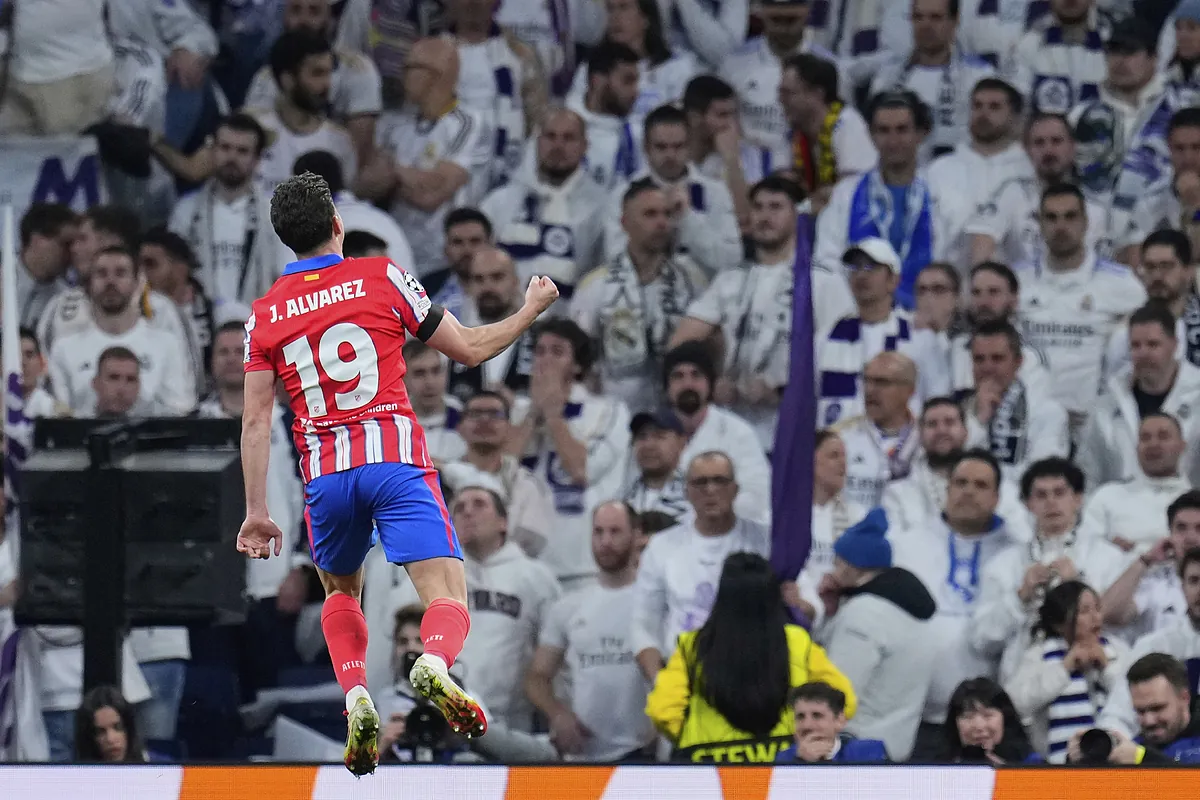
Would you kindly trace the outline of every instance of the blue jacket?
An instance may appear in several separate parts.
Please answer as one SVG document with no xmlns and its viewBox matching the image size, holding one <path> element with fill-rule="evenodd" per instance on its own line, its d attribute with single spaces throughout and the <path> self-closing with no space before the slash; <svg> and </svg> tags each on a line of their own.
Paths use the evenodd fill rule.
<svg viewBox="0 0 1200 800">
<path fill-rule="evenodd" d="M 889 757 L 883 742 L 875 739 L 861 739 L 845 734 L 840 735 L 841 747 L 831 761 L 833 763 L 870 763 L 887 762 Z M 775 759 L 776 763 L 810 763 L 798 761 L 796 755 L 796 745 L 794 744 L 779 752 Z"/>
<path fill-rule="evenodd" d="M 1190 723 L 1173 742 L 1161 747 L 1154 747 L 1146 744 L 1141 736 L 1135 737 L 1134 742 L 1141 745 L 1146 745 L 1148 750 L 1153 748 L 1174 762 L 1185 764 L 1200 764 L 1200 715 L 1193 715 Z"/>
</svg>

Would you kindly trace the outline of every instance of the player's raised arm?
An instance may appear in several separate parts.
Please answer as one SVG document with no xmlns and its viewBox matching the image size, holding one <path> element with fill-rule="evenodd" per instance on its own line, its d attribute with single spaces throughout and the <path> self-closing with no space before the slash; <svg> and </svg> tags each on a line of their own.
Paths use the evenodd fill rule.
<svg viewBox="0 0 1200 800">
<path fill-rule="evenodd" d="M 465 327 L 449 311 L 443 311 L 443 319 L 426 342 L 432 347 L 452 359 L 469 367 L 474 367 L 502 352 L 516 341 L 559 296 L 558 288 L 549 277 L 534 276 L 529 283 L 523 305 L 517 312 L 502 320 L 477 327 Z"/>
</svg>

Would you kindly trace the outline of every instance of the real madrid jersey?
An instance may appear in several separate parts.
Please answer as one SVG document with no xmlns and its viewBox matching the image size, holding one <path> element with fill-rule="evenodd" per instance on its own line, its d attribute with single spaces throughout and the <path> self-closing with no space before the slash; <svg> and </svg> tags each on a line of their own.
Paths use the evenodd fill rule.
<svg viewBox="0 0 1200 800">
<path fill-rule="evenodd" d="M 1038 178 L 1031 174 L 1020 174 L 1004 180 L 990 197 L 980 204 L 964 229 L 967 234 L 985 235 L 993 239 L 998 249 L 998 260 L 1008 264 L 1039 261 L 1045 254 L 1045 243 L 1042 237 L 1038 215 L 1042 186 Z M 1108 234 L 1108 215 L 1103 205 L 1089 200 L 1086 204 L 1087 220 L 1085 242 L 1090 251 L 1102 256 L 1110 254 L 1113 243 Z"/>
<path fill-rule="evenodd" d="M 1020 264 L 1014 268 L 1021 285 L 1020 314 L 1023 339 L 1045 354 L 1049 362 L 1052 379 L 1050 393 L 1072 413 L 1086 415 L 1094 405 L 1099 392 L 1104 353 L 1109 337 L 1127 316 L 1146 302 L 1147 296 L 1142 285 L 1127 267 L 1089 253 L 1080 268 L 1064 272 L 1054 272 L 1046 268 L 1042 260 Z"/>
<path fill-rule="evenodd" d="M 478 113 L 459 107 L 454 107 L 435 121 L 421 119 L 411 110 L 386 113 L 380 119 L 376 136 L 379 147 L 392 155 L 398 165 L 431 171 L 444 161 L 459 166 L 469 175 L 467 183 L 440 207 L 429 213 L 410 205 L 397 195 L 390 209 L 409 241 L 419 276 L 436 267 L 443 255 L 444 232 L 443 225 L 446 213 L 452 208 L 475 205 L 486 189 L 492 137 Z"/>
<path fill-rule="evenodd" d="M 319 127 L 309 133 L 297 133 L 286 126 L 273 109 L 252 112 L 258 121 L 268 132 L 271 142 L 261 155 L 257 174 L 268 194 L 278 185 L 292 176 L 294 163 L 299 157 L 311 152 L 324 151 L 331 153 L 338 159 L 345 179 L 349 182 L 357 173 L 357 156 L 351 138 L 345 129 L 329 120 L 322 121 Z"/>
</svg>

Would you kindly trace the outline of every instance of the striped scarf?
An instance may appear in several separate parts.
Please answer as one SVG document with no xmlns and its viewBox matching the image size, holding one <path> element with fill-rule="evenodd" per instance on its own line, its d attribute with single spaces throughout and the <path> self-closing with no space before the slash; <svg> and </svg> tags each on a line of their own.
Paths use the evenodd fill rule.
<svg viewBox="0 0 1200 800">
<path fill-rule="evenodd" d="M 1093 728 L 1107 698 L 1107 689 L 1098 681 L 1095 673 L 1077 671 L 1070 674 L 1069 683 L 1048 707 L 1048 762 L 1056 764 L 1065 764 L 1069 741 L 1075 734 Z M 1069 650 L 1069 644 L 1061 637 L 1048 637 L 1043 644 L 1043 662 L 1063 662 Z M 1110 661 L 1116 656 L 1105 637 L 1101 637 L 1100 641 Z"/>
<path fill-rule="evenodd" d="M 819 354 L 818 395 L 818 426 L 828 426 L 840 420 L 862 413 L 863 401 L 860 377 L 868 359 L 862 343 L 862 320 L 857 317 L 845 317 L 836 323 L 827 336 Z M 895 308 L 884 324 L 889 327 L 884 339 L 884 351 L 896 351 L 905 343 L 911 341 L 913 331 L 908 313 Z"/>
</svg>

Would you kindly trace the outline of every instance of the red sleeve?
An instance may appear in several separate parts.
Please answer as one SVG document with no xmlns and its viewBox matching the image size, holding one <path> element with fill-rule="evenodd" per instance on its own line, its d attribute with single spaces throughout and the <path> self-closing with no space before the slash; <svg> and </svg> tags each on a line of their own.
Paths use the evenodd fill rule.
<svg viewBox="0 0 1200 800">
<path fill-rule="evenodd" d="M 255 333 L 255 314 L 252 312 L 245 325 L 244 348 L 244 372 L 274 370 L 274 365 L 269 353 L 262 345 Z"/>
<path fill-rule="evenodd" d="M 386 271 L 389 283 L 395 290 L 390 300 L 393 310 L 409 334 L 424 341 L 430 337 L 436 329 L 442 318 L 443 312 L 441 308 L 433 305 L 425 289 L 415 276 L 389 261 L 386 265 Z"/>
</svg>

